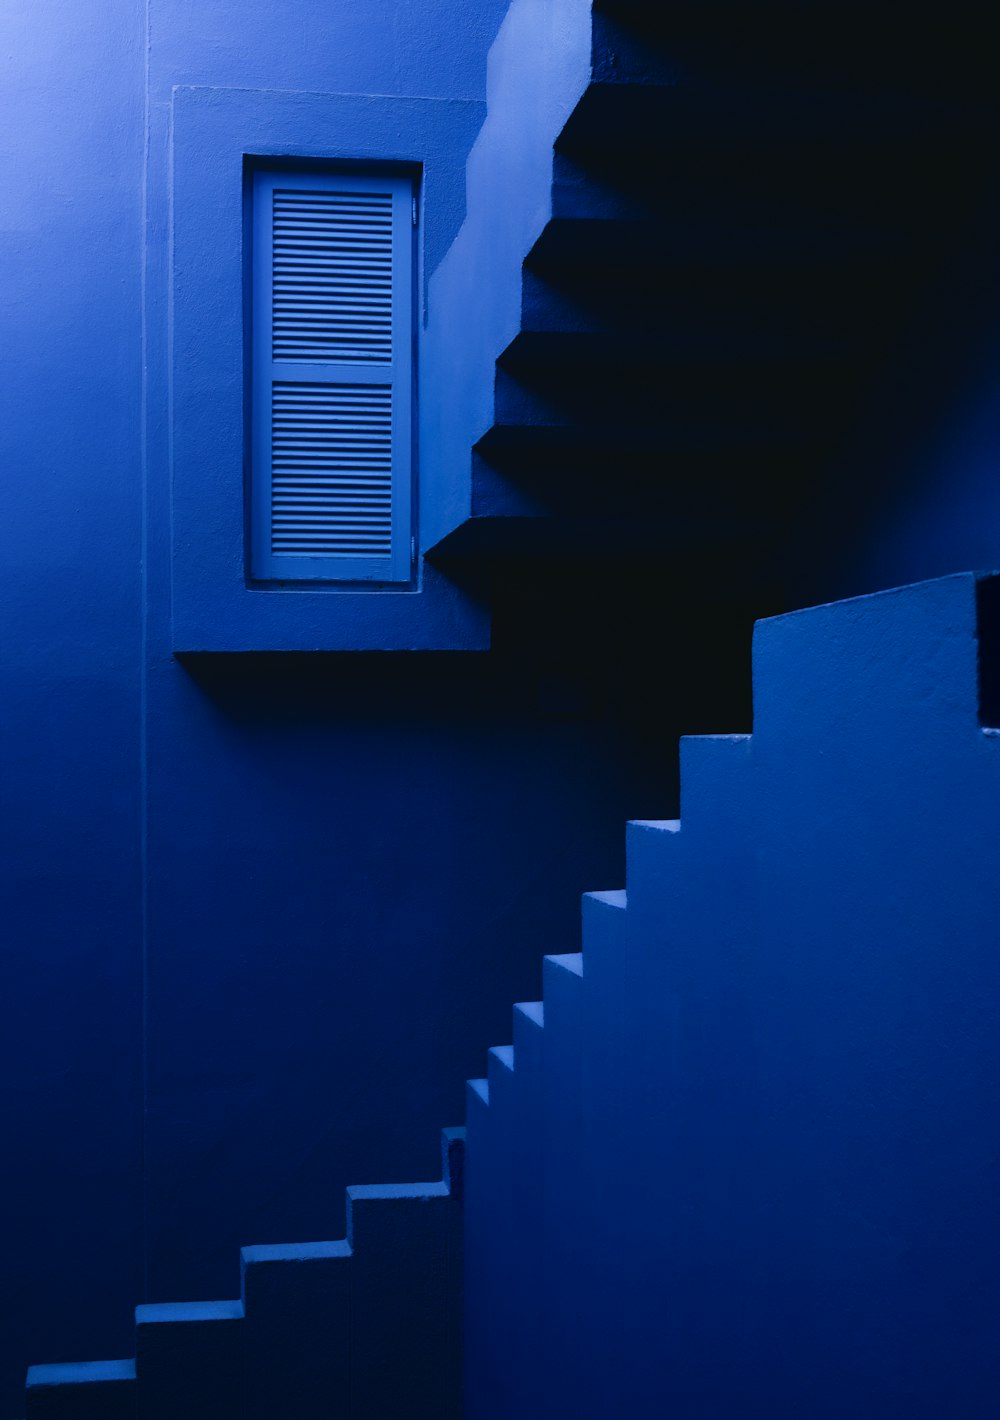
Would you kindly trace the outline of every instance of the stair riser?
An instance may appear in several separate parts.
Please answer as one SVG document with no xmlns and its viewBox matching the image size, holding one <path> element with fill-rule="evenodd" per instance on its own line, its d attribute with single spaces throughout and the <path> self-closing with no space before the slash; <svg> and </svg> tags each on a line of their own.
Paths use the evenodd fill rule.
<svg viewBox="0 0 1000 1420">
<path fill-rule="evenodd" d="M 460 1206 L 447 1197 L 352 1203 L 351 1354 L 351 1420 L 381 1420 L 395 1411 L 401 1394 L 408 1395 L 408 1413 L 415 1420 L 459 1420 L 461 1409 L 461 1358 L 454 1348 L 461 1291 L 461 1258 L 457 1254 L 453 1215 Z"/>
<path fill-rule="evenodd" d="M 582 1279 L 587 1270 L 588 1250 L 573 1223 L 567 1202 L 580 1187 L 585 1168 L 581 1132 L 584 1104 L 583 1095 L 582 1036 L 585 978 L 547 958 L 543 970 L 543 994 L 546 1011 L 541 1172 L 545 1185 L 541 1211 L 542 1241 L 539 1307 L 544 1323 L 540 1393 L 542 1414 L 583 1414 L 576 1380 L 581 1366 L 580 1348 L 571 1338 L 580 1336 Z"/>
<path fill-rule="evenodd" d="M 619 978 L 626 949 L 626 932 L 627 910 L 624 891 L 619 895 L 621 900 L 614 905 L 586 893 L 582 900 L 582 948 L 589 994 L 599 995 L 607 982 Z"/>
<path fill-rule="evenodd" d="M 138 1420 L 176 1420 L 181 1415 L 187 1420 L 242 1420 L 245 1408 L 244 1387 L 244 1336 L 242 1320 L 137 1324 L 137 1344 Z"/>
<path fill-rule="evenodd" d="M 565 429 L 583 444 L 590 429 L 603 429 L 609 439 L 619 427 L 624 439 L 639 430 L 665 450 L 677 447 L 782 447 L 793 441 L 801 444 L 814 437 L 818 413 L 857 397 L 858 371 L 821 364 L 805 369 L 791 365 L 764 371 L 732 368 L 728 370 L 646 369 L 623 372 L 617 380 L 609 380 L 605 369 L 546 372 L 543 384 L 516 378 L 503 370 L 497 370 L 495 416 L 499 426 Z"/>
<path fill-rule="evenodd" d="M 908 10 L 903 25 L 897 7 L 855 3 L 742 5 L 738 3 L 688 4 L 654 7 L 632 0 L 598 0 L 597 33 L 629 34 L 633 68 L 644 51 L 651 55 L 650 64 L 667 74 L 669 64 L 685 70 L 754 71 L 765 79 L 790 79 L 937 98 L 949 94 L 961 99 L 992 95 L 990 7 L 969 2 L 950 9 L 945 24 L 936 9 Z"/>
<path fill-rule="evenodd" d="M 137 1397 L 135 1383 L 119 1383 L 90 1384 L 29 1388 L 26 1401 L 26 1420 L 137 1420 Z"/>
<path fill-rule="evenodd" d="M 512 1372 L 507 1328 L 502 1324 L 477 1324 L 483 1319 L 492 1317 L 492 1298 L 499 1296 L 505 1258 L 498 1244 L 498 1234 L 508 1235 L 502 1219 L 510 1216 L 509 1172 L 502 1172 L 499 1131 L 494 1129 L 491 1109 L 471 1082 L 467 1088 L 466 1127 L 467 1143 L 466 1262 L 465 1310 L 472 1323 L 464 1351 L 465 1394 L 467 1414 L 486 1420 L 501 1420 L 511 1412 L 507 1390 Z M 477 1210 L 484 1205 L 482 1216 Z"/>
<path fill-rule="evenodd" d="M 246 1291 L 247 1316 L 244 1322 L 247 1420 L 273 1420 L 293 1403 L 296 1420 L 348 1420 L 350 1317 L 350 1257 L 295 1263 L 285 1262 L 249 1269 Z"/>
</svg>

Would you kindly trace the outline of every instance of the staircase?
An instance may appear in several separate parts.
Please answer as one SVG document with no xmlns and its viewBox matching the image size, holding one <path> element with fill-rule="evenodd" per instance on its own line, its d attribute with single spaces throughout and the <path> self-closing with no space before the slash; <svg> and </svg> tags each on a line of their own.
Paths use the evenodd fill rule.
<svg viewBox="0 0 1000 1420">
<path fill-rule="evenodd" d="M 810 1417 L 986 1420 L 1000 1408 L 1000 1132 L 1000 951 L 1000 731 L 980 726 L 997 716 L 1000 580 L 958 576 L 760 622 L 754 640 L 754 734 L 683 739 L 681 820 L 628 825 L 626 891 L 592 893 L 583 900 L 583 953 L 545 959 L 544 1001 L 514 1006 L 513 1044 L 490 1051 L 487 1078 L 470 1082 L 467 1113 L 466 1272 L 467 1415 L 478 1420 L 524 1417 Z"/>
<path fill-rule="evenodd" d="M 329 1242 L 244 1247 L 241 1251 L 242 1292 L 239 1300 L 137 1306 L 135 1358 L 129 1360 L 34 1366 L 27 1373 L 26 1420 L 267 1420 L 294 1415 L 296 1420 L 380 1420 L 403 1412 L 414 1419 L 461 1420 L 460 1308 L 462 1265 L 461 1195 L 464 1129 L 448 1129 L 442 1134 L 443 1179 L 434 1183 L 352 1187 L 347 1190 L 347 1238 Z"/>
<path fill-rule="evenodd" d="M 589 30 L 590 72 L 554 144 L 548 212 L 522 266 L 520 324 L 496 359 L 491 415 L 476 432 L 468 512 L 430 554 L 446 572 L 519 557 L 659 556 L 667 566 L 719 548 L 754 572 L 814 494 L 823 471 L 894 349 L 906 339 L 905 320 L 963 227 L 991 168 L 996 116 L 988 75 L 987 6 L 960 4 L 932 20 L 883 6 L 690 4 L 656 6 L 629 0 L 598 0 L 575 19 Z M 486 120 L 516 122 L 517 85 L 511 84 L 507 113 Z M 518 203 L 517 183 L 508 178 L 501 201 Z"/>
<path fill-rule="evenodd" d="M 995 1119 L 1000 1116 L 995 1027 L 1000 981 L 996 952 L 998 736 L 978 726 L 976 646 L 992 637 L 992 584 L 959 577 L 760 624 L 755 643 L 755 734 L 684 741 L 682 821 L 628 826 L 628 889 L 585 898 L 582 953 L 546 958 L 543 1001 L 514 1007 L 513 1043 L 490 1051 L 487 1076 L 469 1087 L 465 1382 L 469 1420 L 746 1416 L 994 1420 L 1000 1395 Z M 429 559 L 451 577 L 530 557 L 588 574 L 610 558 L 686 572 L 721 551 L 744 592 L 779 547 L 906 329 L 905 319 L 975 206 L 994 121 L 987 7 L 956 3 L 941 24 L 852 3 L 650 5 L 633 0 L 564 3 L 567 22 L 585 24 L 591 63 L 554 141 L 546 211 L 518 270 L 519 316 L 490 368 L 490 415 L 476 427 L 469 487 Z M 31 1367 L 26 1420 L 459 1419 L 462 1130 L 445 1131 L 442 1183 L 350 1188 L 345 1240 L 242 1249 L 239 1300 L 139 1306 L 134 1359 Z M 483 245 L 479 281 L 489 285 L 491 249 Z"/>
<path fill-rule="evenodd" d="M 717 1420 L 721 1416 L 994 1420 L 1000 1399 L 1000 1230 L 997 1226 L 1000 1095 L 1000 874 L 1000 715 L 1000 578 L 964 574 L 760 622 L 754 637 L 754 734 L 683 739 L 681 820 L 628 825 L 627 888 L 584 897 L 582 952 L 545 958 L 543 1000 L 514 1006 L 512 1043 L 489 1051 L 487 1078 L 470 1082 L 466 1130 L 444 1131 L 442 1183 L 349 1188 L 347 1238 L 332 1242 L 243 1248 L 240 1300 L 138 1307 L 134 1360 L 31 1368 L 27 1420 L 234 1420 L 419 1417 Z M 465 1410 L 459 1362 L 464 1247 Z"/>
</svg>

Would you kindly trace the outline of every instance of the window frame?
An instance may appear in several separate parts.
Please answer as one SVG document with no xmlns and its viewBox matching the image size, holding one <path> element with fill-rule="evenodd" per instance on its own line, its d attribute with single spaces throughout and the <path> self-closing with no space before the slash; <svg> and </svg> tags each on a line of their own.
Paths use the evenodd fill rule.
<svg viewBox="0 0 1000 1420">
<path fill-rule="evenodd" d="M 250 238 L 247 299 L 250 348 L 248 392 L 247 527 L 248 580 L 258 586 L 409 584 L 413 574 L 412 559 L 415 473 L 415 189 L 412 175 L 365 164 L 324 164 L 286 159 L 277 165 L 257 164 L 249 170 Z M 275 359 L 272 347 L 272 205 L 275 190 L 392 194 L 392 322 L 391 359 L 389 363 Z M 391 410 L 390 546 L 386 554 L 295 552 L 273 550 L 271 511 L 272 388 L 279 383 L 332 387 L 390 386 Z"/>
<path fill-rule="evenodd" d="M 153 183 L 147 267 L 148 388 L 146 465 L 153 527 L 166 529 L 165 568 L 155 557 L 152 572 L 163 591 L 169 650 L 191 667 L 216 656 L 361 652 L 483 650 L 490 644 L 489 615 L 484 603 L 423 558 L 429 507 L 449 518 L 455 489 L 466 486 L 462 467 L 449 462 L 447 476 L 435 453 L 438 414 L 425 397 L 449 378 L 429 362 L 426 334 L 430 282 L 436 279 L 465 217 L 466 163 L 486 116 L 483 101 L 177 85 L 157 121 L 150 159 L 166 165 L 162 205 Z M 250 251 L 250 170 L 264 166 L 326 169 L 339 166 L 406 173 L 414 181 L 418 202 L 415 248 L 419 411 L 419 501 L 413 508 L 414 559 L 411 578 L 403 583 L 256 582 L 250 577 L 247 496 L 250 341 L 247 334 Z"/>
</svg>

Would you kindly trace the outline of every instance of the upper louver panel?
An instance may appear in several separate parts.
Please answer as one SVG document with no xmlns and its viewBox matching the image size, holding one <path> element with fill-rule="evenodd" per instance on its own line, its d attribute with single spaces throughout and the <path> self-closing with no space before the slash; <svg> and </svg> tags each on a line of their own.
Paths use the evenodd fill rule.
<svg viewBox="0 0 1000 1420">
<path fill-rule="evenodd" d="M 277 360 L 390 364 L 393 352 L 393 201 L 391 193 L 371 193 L 274 189 L 272 213 L 272 357 Z"/>
</svg>

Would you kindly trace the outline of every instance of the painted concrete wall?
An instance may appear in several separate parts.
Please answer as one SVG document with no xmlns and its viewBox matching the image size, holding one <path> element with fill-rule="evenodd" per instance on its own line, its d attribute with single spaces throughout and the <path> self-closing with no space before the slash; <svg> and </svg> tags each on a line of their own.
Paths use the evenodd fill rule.
<svg viewBox="0 0 1000 1420">
<path fill-rule="evenodd" d="M 141 898 L 140 464 L 141 282 L 139 235 L 143 149 L 143 15 L 133 0 L 4 7 L 0 15 L 2 168 L 0 183 L 0 475 L 3 509 L 0 781 L 3 895 L 0 982 L 0 1116 L 3 1142 L 4 1262 L 0 1272 L 3 1369 L 1 1415 L 24 1413 L 15 1391 L 29 1357 L 65 1344 L 102 1349 L 124 1333 L 128 1299 L 141 1284 Z"/>
<path fill-rule="evenodd" d="M 421 520 L 428 545 L 433 545 L 471 515 L 470 450 L 494 419 L 495 361 L 520 328 L 522 308 L 522 263 L 552 214 L 552 147 L 591 77 L 591 17 L 589 0 L 558 0 L 541 7 L 531 0 L 513 0 L 489 56 L 487 92 L 488 115 L 468 161 L 468 219 L 432 280 L 424 355 L 427 378 L 449 390 L 448 402 L 429 407 L 421 427 Z"/>
<path fill-rule="evenodd" d="M 1000 339 L 1000 290 L 994 257 L 1000 233 L 1000 173 L 985 166 L 964 208 L 957 213 L 952 238 L 913 304 L 883 376 L 870 392 L 845 447 L 816 481 L 816 495 L 805 521 L 796 527 L 787 552 L 790 603 L 798 605 L 861 593 L 960 570 L 1000 568 Z"/>
<path fill-rule="evenodd" d="M 573 943 L 579 891 L 620 869 L 622 819 L 671 811 L 676 733 L 709 724 L 745 683 L 745 634 L 726 599 L 710 594 L 698 622 L 657 615 L 655 649 L 631 610 L 664 592 L 633 568 L 581 584 L 578 569 L 522 567 L 498 595 L 494 652 L 482 655 L 173 658 L 171 647 L 171 94 L 175 85 L 483 99 L 488 46 L 503 16 L 504 0 L 347 4 L 111 3 L 75 2 L 3 12 L 0 46 L 12 69 L 3 89 L 0 197 L 3 523 L 3 960 L 0 1082 L 7 1226 L 0 1280 L 0 1417 L 21 1414 L 23 1368 L 30 1362 L 129 1354 L 135 1302 L 236 1294 L 239 1244 L 342 1235 L 345 1184 L 436 1176 L 439 1128 L 463 1115 L 462 1083 L 514 997 L 535 991 L 543 952 Z M 690 667 L 667 704 L 659 693 L 661 661 Z"/>
<path fill-rule="evenodd" d="M 343 1185 L 434 1174 L 439 1127 L 461 1117 L 460 1085 L 487 1039 L 500 1037 L 508 1001 L 536 993 L 542 953 L 574 946 L 578 891 L 620 878 L 620 823 L 673 811 L 677 732 L 748 727 L 749 605 L 738 588 L 720 592 L 717 567 L 679 590 L 624 566 L 581 584 L 578 568 L 515 568 L 498 595 L 494 654 L 303 658 L 210 656 L 181 663 L 171 655 L 171 96 L 175 86 L 484 99 L 487 54 L 506 0 L 366 0 L 365 5 L 172 0 L 48 3 L 0 14 L 0 50 L 11 69 L 0 98 L 0 475 L 2 482 L 3 925 L 0 1096 L 8 1226 L 0 1279 L 2 1416 L 17 1414 L 20 1377 L 27 1362 L 127 1353 L 135 1301 L 234 1294 L 239 1244 L 340 1234 Z M 868 577 L 885 580 L 1000 558 L 994 531 L 989 378 L 979 407 L 947 406 L 975 449 L 955 500 L 952 456 L 932 460 L 929 495 L 896 558 L 881 534 Z M 902 538 L 897 491 L 885 516 Z M 511 76 L 493 72 L 494 92 L 513 92 Z M 905 426 L 907 398 L 885 429 Z"/>
<path fill-rule="evenodd" d="M 502 866 L 484 851 L 485 824 L 555 797 L 580 746 L 555 728 L 521 727 L 541 768 L 534 784 L 517 735 L 497 744 L 492 700 L 478 687 L 455 709 L 456 667 L 413 667 L 399 676 L 407 708 L 386 709 L 385 692 L 346 666 L 311 679 L 276 666 L 196 677 L 170 657 L 163 277 L 167 246 L 167 121 L 172 86 L 186 84 L 482 98 L 486 52 L 505 7 L 498 3 L 249 4 L 74 3 L 5 7 L 0 22 L 3 79 L 0 202 L 0 466 L 3 484 L 2 829 L 3 919 L 0 1062 L 5 1218 L 1 1415 L 19 1414 L 23 1366 L 34 1359 L 126 1352 L 136 1300 L 236 1291 L 236 1242 L 323 1232 L 348 1178 L 419 1173 L 453 1098 L 465 1041 L 479 1034 L 449 994 L 487 960 L 506 975 L 507 923 L 529 913 L 547 866 L 573 879 L 577 868 L 544 845 L 526 875 L 530 839 Z M 497 901 L 492 924 L 483 929 L 472 899 Z M 502 782 L 510 797 L 484 813 Z"/>
</svg>

